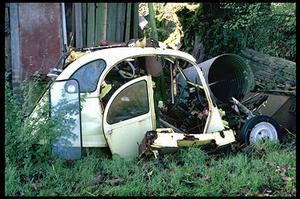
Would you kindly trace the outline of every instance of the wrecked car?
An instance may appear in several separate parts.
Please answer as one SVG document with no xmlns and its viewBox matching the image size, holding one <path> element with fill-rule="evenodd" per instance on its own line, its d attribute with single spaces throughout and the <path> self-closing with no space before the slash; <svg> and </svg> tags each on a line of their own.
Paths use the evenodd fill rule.
<svg viewBox="0 0 300 199">
<path fill-rule="evenodd" d="M 149 153 L 156 155 L 162 151 L 175 150 L 180 147 L 190 146 L 213 145 L 218 148 L 238 141 L 248 144 L 255 144 L 258 140 L 265 139 L 276 141 L 280 140 L 280 130 L 277 123 L 270 117 L 259 115 L 255 115 L 240 102 L 243 97 L 250 87 L 251 79 L 251 73 L 239 56 L 232 54 L 225 54 L 198 65 L 192 55 L 181 51 L 163 48 L 143 47 L 106 47 L 108 48 L 81 49 L 78 57 L 74 58 L 71 63 L 66 64 L 62 70 L 55 70 L 54 80 L 29 117 L 36 117 L 41 104 L 49 102 L 51 119 L 62 114 L 62 119 L 56 120 L 56 124 L 64 127 L 66 119 L 71 119 L 72 126 L 64 128 L 53 145 L 53 152 L 63 158 L 68 159 L 77 159 L 82 157 L 82 147 L 109 147 L 113 154 L 118 154 L 123 157 L 135 157 Z M 229 105 L 230 109 L 224 110 L 218 108 L 217 103 Z M 235 112 L 235 123 L 229 122 L 227 118 L 232 116 L 231 112 Z"/>
</svg>

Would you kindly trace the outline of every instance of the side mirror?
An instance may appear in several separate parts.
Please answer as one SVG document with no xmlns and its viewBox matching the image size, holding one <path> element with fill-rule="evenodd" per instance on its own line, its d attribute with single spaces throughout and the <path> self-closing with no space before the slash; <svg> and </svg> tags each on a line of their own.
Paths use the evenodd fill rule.
<svg viewBox="0 0 300 199">
<path fill-rule="evenodd" d="M 46 75 L 49 77 L 54 81 L 62 72 L 62 70 L 60 69 L 55 68 L 51 68 L 48 74 Z"/>
</svg>

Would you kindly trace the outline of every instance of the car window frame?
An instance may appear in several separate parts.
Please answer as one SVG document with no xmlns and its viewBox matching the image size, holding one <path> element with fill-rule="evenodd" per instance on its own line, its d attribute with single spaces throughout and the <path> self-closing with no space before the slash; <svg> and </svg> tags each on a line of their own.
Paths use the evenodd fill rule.
<svg viewBox="0 0 300 199">
<path fill-rule="evenodd" d="M 69 79 L 76 79 L 77 81 L 77 79 L 73 77 L 74 75 L 75 74 L 81 69 L 87 65 L 93 62 L 99 61 L 103 61 L 105 65 L 104 65 L 103 69 L 99 75 L 97 80 L 96 83 L 95 89 L 91 91 L 83 92 L 82 93 L 79 89 L 79 94 L 90 93 L 92 93 L 96 91 L 97 90 L 101 75 L 102 75 L 105 70 L 107 66 L 107 62 L 104 59 L 100 58 L 98 59 L 92 60 L 84 64 L 79 67 L 70 75 Z M 80 85 L 80 83 L 78 80 L 79 85 Z"/>
<path fill-rule="evenodd" d="M 142 115 L 147 114 L 150 112 L 149 96 L 148 89 L 148 82 L 146 80 L 142 80 L 137 82 L 136 82 L 130 85 L 129 85 L 121 90 L 120 91 L 114 98 L 112 101 L 110 106 L 109 108 L 110 110 L 112 106 L 114 101 L 115 101 L 120 94 L 122 94 L 123 91 L 127 89 L 127 88 L 139 83 L 143 82 L 145 83 L 146 99 L 145 97 L 147 104 L 147 112 L 142 113 L 138 115 L 135 115 L 120 121 L 110 123 L 110 121 L 108 121 L 108 118 L 109 112 L 108 110 L 106 121 L 107 124 L 112 125 L 116 124 L 117 123 L 129 120 Z"/>
</svg>

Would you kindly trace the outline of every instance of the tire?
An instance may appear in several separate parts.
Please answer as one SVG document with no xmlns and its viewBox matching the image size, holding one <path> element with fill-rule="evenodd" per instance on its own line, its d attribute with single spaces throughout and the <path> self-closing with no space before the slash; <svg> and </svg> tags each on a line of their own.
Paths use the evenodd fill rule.
<svg viewBox="0 0 300 199">
<path fill-rule="evenodd" d="M 258 115 L 246 120 L 240 131 L 240 137 L 241 141 L 245 143 L 247 145 L 252 144 L 256 144 L 258 140 L 264 139 L 268 139 L 273 141 L 278 142 L 281 140 L 281 131 L 279 125 L 275 120 L 268 116 L 262 115 Z"/>
</svg>

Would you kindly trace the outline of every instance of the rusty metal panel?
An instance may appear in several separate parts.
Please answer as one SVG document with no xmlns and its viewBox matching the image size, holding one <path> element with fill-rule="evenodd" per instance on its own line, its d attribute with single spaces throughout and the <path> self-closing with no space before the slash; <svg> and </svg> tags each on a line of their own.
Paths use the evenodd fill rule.
<svg viewBox="0 0 300 199">
<path fill-rule="evenodd" d="M 273 118 L 280 124 L 286 128 L 290 131 L 296 133 L 296 114 L 292 114 L 294 113 L 290 111 L 290 109 L 292 105 L 292 100 L 290 97 L 283 106 L 278 109 L 278 111 L 274 114 Z"/>
<path fill-rule="evenodd" d="M 277 95 L 269 94 L 268 97 L 267 102 L 260 110 L 262 114 L 267 115 L 273 117 L 278 110 L 289 100 L 289 97 L 287 96 Z M 288 111 L 288 110 L 289 109 L 285 110 Z"/>
<path fill-rule="evenodd" d="M 258 96 L 267 96 L 267 100 L 266 103 L 254 112 L 256 114 L 260 114 L 269 116 L 276 120 L 279 124 L 288 129 L 289 131 L 296 132 L 296 120 L 295 105 L 296 107 L 295 100 L 296 100 L 294 96 L 291 96 L 279 95 L 263 93 L 249 92 L 250 93 L 246 94 L 244 99 L 253 98 L 249 100 L 246 100 L 247 105 L 251 107 L 255 107 L 259 106 L 254 104 L 262 104 L 258 102 L 260 101 L 260 100 Z"/>
<path fill-rule="evenodd" d="M 50 68 L 54 66 L 58 60 L 61 54 L 62 50 L 62 40 L 61 17 L 61 8 L 59 3 L 19 3 L 19 17 L 20 39 L 20 43 L 22 74 L 23 80 L 25 77 L 29 78 L 36 70 L 40 70 L 43 74 L 47 74 Z"/>
<path fill-rule="evenodd" d="M 296 116 L 290 110 L 290 109 L 292 105 L 292 98 L 289 96 L 275 95 L 269 94 L 268 101 L 266 104 L 266 106 L 261 108 L 261 113 L 269 116 L 276 120 L 279 124 L 293 132 L 297 131 L 296 130 Z"/>
</svg>

